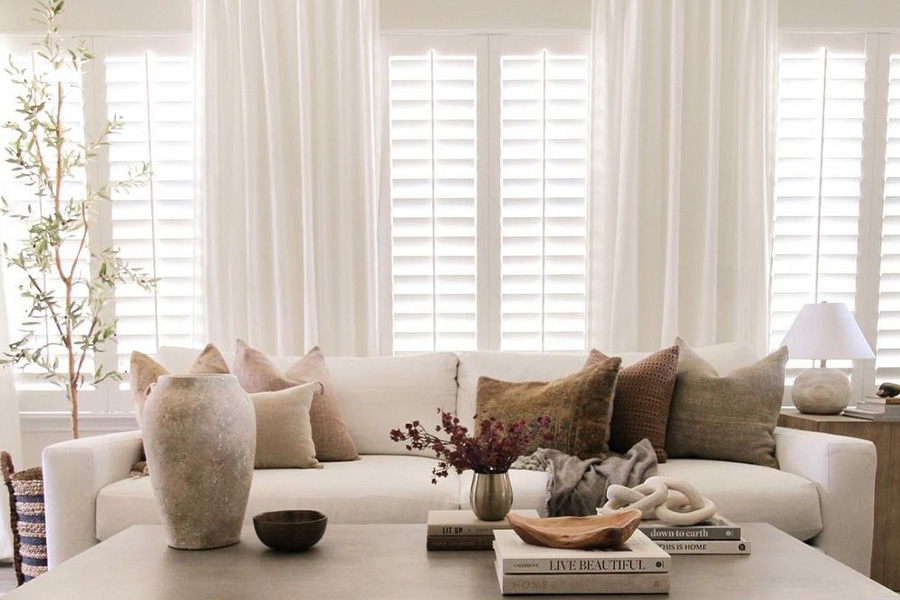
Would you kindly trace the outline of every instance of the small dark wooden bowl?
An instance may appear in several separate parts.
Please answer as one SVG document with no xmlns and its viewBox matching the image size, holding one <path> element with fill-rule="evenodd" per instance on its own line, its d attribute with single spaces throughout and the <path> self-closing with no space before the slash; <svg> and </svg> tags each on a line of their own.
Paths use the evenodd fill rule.
<svg viewBox="0 0 900 600">
<path fill-rule="evenodd" d="M 265 545 L 275 550 L 285 552 L 299 552 L 307 550 L 317 543 L 322 537 L 325 531 L 327 523 L 327 516 L 317 511 L 309 510 L 287 510 L 262 513 L 253 517 L 254 527 L 258 537 Z"/>
</svg>

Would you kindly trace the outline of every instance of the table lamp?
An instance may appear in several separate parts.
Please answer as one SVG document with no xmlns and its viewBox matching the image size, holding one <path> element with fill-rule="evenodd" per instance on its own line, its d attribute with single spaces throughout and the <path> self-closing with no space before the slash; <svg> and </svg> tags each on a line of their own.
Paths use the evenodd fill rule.
<svg viewBox="0 0 900 600">
<path fill-rule="evenodd" d="M 875 355 L 845 303 L 823 303 L 804 305 L 784 338 L 783 345 L 788 346 L 790 359 L 812 359 L 821 361 L 819 367 L 805 370 L 798 375 L 793 384 L 792 399 L 796 407 L 803 413 L 820 414 L 838 414 L 848 405 L 850 397 L 850 379 L 842 372 L 824 367 L 827 359 L 874 359 Z"/>
</svg>

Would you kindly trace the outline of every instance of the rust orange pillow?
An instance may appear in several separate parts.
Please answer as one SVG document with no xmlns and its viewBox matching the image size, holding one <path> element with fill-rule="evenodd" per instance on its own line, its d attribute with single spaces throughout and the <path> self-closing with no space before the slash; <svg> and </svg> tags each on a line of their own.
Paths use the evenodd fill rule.
<svg viewBox="0 0 900 600">
<path fill-rule="evenodd" d="M 613 452 L 626 453 L 635 444 L 646 438 L 653 445 L 659 464 L 667 461 L 665 447 L 667 426 L 678 367 L 679 349 L 677 345 L 656 352 L 634 364 L 620 369 L 615 391 L 612 413 L 609 447 Z M 585 367 L 601 363 L 609 358 L 594 348 L 587 359 Z"/>
</svg>

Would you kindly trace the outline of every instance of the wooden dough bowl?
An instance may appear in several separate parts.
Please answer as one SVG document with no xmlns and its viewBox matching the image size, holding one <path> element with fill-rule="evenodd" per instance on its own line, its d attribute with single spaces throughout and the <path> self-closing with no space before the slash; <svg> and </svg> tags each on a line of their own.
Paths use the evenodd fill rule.
<svg viewBox="0 0 900 600">
<path fill-rule="evenodd" d="M 569 549 L 588 549 L 607 548 L 620 546 L 631 537 L 641 521 L 642 511 L 634 509 L 627 509 L 604 515 L 577 517 L 532 518 L 519 516 L 513 513 L 508 514 L 507 519 L 513 530 L 528 544 Z"/>
</svg>

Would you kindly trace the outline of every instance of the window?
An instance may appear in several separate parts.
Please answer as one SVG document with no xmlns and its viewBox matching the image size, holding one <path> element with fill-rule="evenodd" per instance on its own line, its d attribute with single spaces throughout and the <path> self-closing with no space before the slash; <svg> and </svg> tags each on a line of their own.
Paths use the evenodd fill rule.
<svg viewBox="0 0 900 600">
<path fill-rule="evenodd" d="M 386 346 L 396 353 L 476 349 L 584 352 L 586 341 L 586 218 L 589 72 L 587 37 L 562 36 L 436 36 L 425 39 L 409 36 L 385 36 L 387 158 L 385 171 L 381 226 L 391 228 L 381 255 L 390 257 L 383 280 L 390 291 Z"/>
<path fill-rule="evenodd" d="M 893 360 L 891 343 L 900 350 L 900 340 L 893 339 L 890 327 L 900 328 L 893 320 L 891 289 L 900 290 L 892 281 L 900 272 L 891 255 L 894 242 L 891 199 L 894 140 L 896 136 L 888 101 L 890 51 L 898 36 L 875 34 L 793 34 L 781 36 L 776 153 L 776 176 L 771 294 L 770 347 L 777 348 L 804 303 L 827 301 L 847 303 L 874 349 L 878 340 L 878 380 L 888 377 L 888 363 Z M 861 396 L 877 379 L 870 361 L 853 365 L 851 361 L 831 361 L 829 365 L 851 371 L 855 397 Z M 789 362 L 789 378 L 812 363 L 798 360 Z"/>
<path fill-rule="evenodd" d="M 101 206 L 92 223 L 90 246 L 94 251 L 109 246 L 120 248 L 120 255 L 135 266 L 160 279 L 156 293 L 145 292 L 136 287 L 120 285 L 110 306 L 118 320 L 117 343 L 95 358 L 108 369 L 126 369 L 131 350 L 153 353 L 161 345 L 193 346 L 199 339 L 199 301 L 194 270 L 197 239 L 194 214 L 193 81 L 190 39 L 185 37 L 88 38 L 94 59 L 83 73 L 73 74 L 73 99 L 84 99 L 71 104 L 71 124 L 76 135 L 98 130 L 106 118 L 119 117 L 125 124 L 83 179 L 71 182 L 73 190 L 83 190 L 86 181 L 95 187 L 123 177 L 130 166 L 148 161 L 154 174 L 150 183 Z M 47 393 L 47 385 L 25 373 L 16 376 L 23 411 L 65 409 L 65 401 L 58 392 Z M 80 407 L 87 411 L 131 411 L 131 403 L 123 385 L 107 382 L 81 395 Z M 22 302 L 12 281 L 7 281 L 7 304 L 13 336 L 22 314 Z M 26 41 L 11 50 L 17 61 L 33 52 Z M 6 195 L 13 197 L 21 193 L 5 176 L 0 182 Z M 4 231 L 14 236 L 15 224 L 4 223 Z"/>
</svg>

